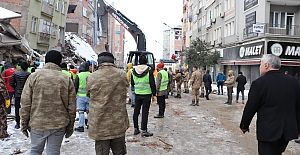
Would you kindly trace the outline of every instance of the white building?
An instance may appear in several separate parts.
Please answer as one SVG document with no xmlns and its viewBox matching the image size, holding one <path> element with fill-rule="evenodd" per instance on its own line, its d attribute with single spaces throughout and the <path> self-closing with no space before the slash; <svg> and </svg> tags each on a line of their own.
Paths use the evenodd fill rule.
<svg viewBox="0 0 300 155">
<path fill-rule="evenodd" d="M 182 51 L 182 28 L 180 27 L 176 27 L 171 29 L 163 31 L 163 45 L 164 49 L 163 54 L 163 59 L 171 59 L 171 57 L 174 53 L 177 57 Z"/>
</svg>

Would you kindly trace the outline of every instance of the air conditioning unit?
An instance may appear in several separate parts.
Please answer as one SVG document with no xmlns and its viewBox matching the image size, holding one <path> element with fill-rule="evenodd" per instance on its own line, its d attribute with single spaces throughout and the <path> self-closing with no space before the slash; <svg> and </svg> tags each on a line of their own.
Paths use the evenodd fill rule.
<svg viewBox="0 0 300 155">
<path fill-rule="evenodd" d="M 201 12 L 201 8 L 197 10 L 196 14 L 199 15 Z"/>
<path fill-rule="evenodd" d="M 218 45 L 222 44 L 222 38 L 220 37 L 218 38 L 217 39 L 217 43 Z"/>
<path fill-rule="evenodd" d="M 212 47 L 213 45 L 214 47 L 214 43 L 216 42 L 212 41 L 210 42 Z"/>
<path fill-rule="evenodd" d="M 224 12 L 221 12 L 220 15 L 221 18 L 224 18 L 225 14 Z"/>
<path fill-rule="evenodd" d="M 216 18 L 212 18 L 211 21 L 212 23 L 216 23 Z"/>
</svg>

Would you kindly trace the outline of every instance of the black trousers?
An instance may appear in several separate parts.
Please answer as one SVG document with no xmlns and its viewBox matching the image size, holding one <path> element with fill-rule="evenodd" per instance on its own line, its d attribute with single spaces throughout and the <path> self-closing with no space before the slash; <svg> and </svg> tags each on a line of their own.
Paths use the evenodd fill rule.
<svg viewBox="0 0 300 155">
<path fill-rule="evenodd" d="M 9 93 L 10 101 L 12 105 L 12 99 L 14 95 L 14 92 L 7 92 Z M 7 109 L 6 107 L 5 109 L 7 114 L 10 114 L 11 112 L 11 104 Z"/>
<path fill-rule="evenodd" d="M 281 155 L 285 150 L 289 142 L 284 139 L 284 136 L 281 137 L 281 138 L 273 142 L 270 142 L 258 141 L 258 149 L 259 155 Z"/>
<path fill-rule="evenodd" d="M 19 113 L 20 105 L 20 101 L 21 97 L 15 97 L 15 119 L 17 124 L 20 124 L 20 117 Z"/>
<path fill-rule="evenodd" d="M 232 103 L 232 99 L 233 87 L 228 88 L 227 86 L 227 89 L 228 101 L 226 102 L 231 103 Z"/>
<path fill-rule="evenodd" d="M 212 90 L 211 91 L 211 86 L 205 86 L 206 94 L 207 98 L 208 97 Z"/>
<path fill-rule="evenodd" d="M 237 99 L 238 101 L 239 96 L 239 92 L 241 92 L 242 96 L 242 100 L 244 100 L 244 90 L 241 90 L 237 89 L 236 101 Z"/>
<path fill-rule="evenodd" d="M 218 92 L 218 94 L 222 93 L 223 95 L 223 88 L 224 82 L 217 82 Z M 221 86 L 221 90 L 220 88 Z"/>
<path fill-rule="evenodd" d="M 165 109 L 166 105 L 165 100 L 165 95 L 163 96 L 157 96 L 157 102 L 159 105 L 159 114 L 160 116 L 164 116 Z"/>
<path fill-rule="evenodd" d="M 135 105 L 134 109 L 133 118 L 134 128 L 139 128 L 138 125 L 138 115 L 139 117 L 141 106 L 142 108 L 142 116 L 141 129 L 143 130 L 147 130 L 147 126 L 148 120 L 149 111 L 151 100 L 151 94 L 147 95 L 140 95 L 136 94 L 135 99 Z"/>
</svg>

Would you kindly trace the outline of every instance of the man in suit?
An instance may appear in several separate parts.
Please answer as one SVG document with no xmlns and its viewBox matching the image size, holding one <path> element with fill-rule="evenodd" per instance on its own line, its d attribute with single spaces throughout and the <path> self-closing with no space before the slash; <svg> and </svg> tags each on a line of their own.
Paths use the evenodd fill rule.
<svg viewBox="0 0 300 155">
<path fill-rule="evenodd" d="M 246 78 L 241 71 L 238 73 L 238 76 L 236 80 L 237 84 L 238 82 L 237 86 L 237 90 L 236 101 L 234 102 L 238 103 L 239 96 L 239 92 L 241 92 L 242 96 L 242 104 L 244 104 L 244 95 L 245 85 L 247 82 Z"/>
<path fill-rule="evenodd" d="M 257 113 L 257 129 L 258 151 L 260 155 L 279 155 L 284 152 L 290 140 L 298 138 L 298 134 L 300 133 L 300 94 L 298 81 L 293 78 L 282 73 L 279 70 L 281 66 L 281 61 L 279 57 L 271 54 L 267 54 L 262 57 L 260 65 L 260 71 L 261 77 L 254 81 L 252 83 L 249 93 L 247 103 L 245 107 L 240 125 L 240 132 L 243 134 L 248 131 L 249 133 L 249 126 L 254 115 Z"/>
<path fill-rule="evenodd" d="M 211 71 L 207 70 L 203 77 L 203 81 L 205 86 L 206 93 L 205 98 L 206 96 L 206 100 L 209 100 L 209 94 L 210 94 L 212 90 L 211 86 L 212 82 L 211 75 L 209 74 L 210 72 Z"/>
</svg>

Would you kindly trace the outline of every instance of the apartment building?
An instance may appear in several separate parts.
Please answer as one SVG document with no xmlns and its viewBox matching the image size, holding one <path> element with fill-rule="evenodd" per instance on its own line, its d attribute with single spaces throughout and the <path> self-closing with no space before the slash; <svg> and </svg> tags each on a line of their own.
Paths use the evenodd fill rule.
<svg viewBox="0 0 300 155">
<path fill-rule="evenodd" d="M 37 51 L 45 52 L 54 47 L 58 45 L 60 41 L 59 40 L 64 36 L 65 28 L 65 23 L 69 2 L 69 0 L 16 0 L 12 1 L 1 1 L 0 6 L 13 11 L 21 14 L 23 16 L 19 19 L 13 19 L 11 22 L 15 29 L 20 32 L 20 34 L 26 38 L 29 42 L 31 47 Z"/>
<path fill-rule="evenodd" d="M 249 83 L 259 77 L 259 67 L 260 59 L 263 54 L 272 53 L 278 55 L 282 60 L 282 64 L 281 71 L 289 71 L 290 75 L 295 75 L 300 66 L 299 60 L 300 60 L 300 2 L 299 0 L 287 0 L 283 1 L 275 0 L 193 0 L 193 14 L 192 29 L 193 31 L 191 39 L 198 37 L 207 42 L 210 52 L 219 51 L 221 55 L 221 64 L 211 67 L 210 68 L 214 77 L 218 71 L 226 72 L 230 70 L 234 70 L 236 76 L 238 71 L 242 71 L 247 78 Z"/>
<path fill-rule="evenodd" d="M 183 17 L 181 21 L 182 23 L 182 29 L 183 47 L 182 46 L 184 52 L 188 50 L 190 45 L 191 39 L 193 33 L 192 29 L 193 11 L 193 0 L 183 0 Z"/>
<path fill-rule="evenodd" d="M 93 46 L 95 44 L 94 40 L 95 36 L 94 32 L 95 22 L 95 9 L 96 1 L 94 0 L 84 0 L 80 1 L 76 0 L 70 0 L 70 5 L 77 5 L 77 6 L 74 12 L 67 15 L 66 26 L 66 32 L 70 32 L 78 34 L 81 37 L 85 38 L 88 43 Z"/>
<path fill-rule="evenodd" d="M 115 65 L 120 68 L 124 68 L 125 67 L 124 60 L 124 45 L 125 33 L 125 29 L 120 24 L 115 22 L 114 28 L 115 27 L 113 35 L 113 39 L 111 43 L 112 49 L 114 49 L 110 52 L 114 55 L 115 59 Z"/>
<path fill-rule="evenodd" d="M 163 48 L 164 46 L 163 55 L 163 59 L 171 59 L 171 58 L 173 54 L 177 56 L 179 58 L 182 51 L 182 44 L 183 46 L 182 37 L 182 30 L 181 26 L 176 26 L 178 27 L 172 28 L 168 30 L 163 31 Z"/>
</svg>

